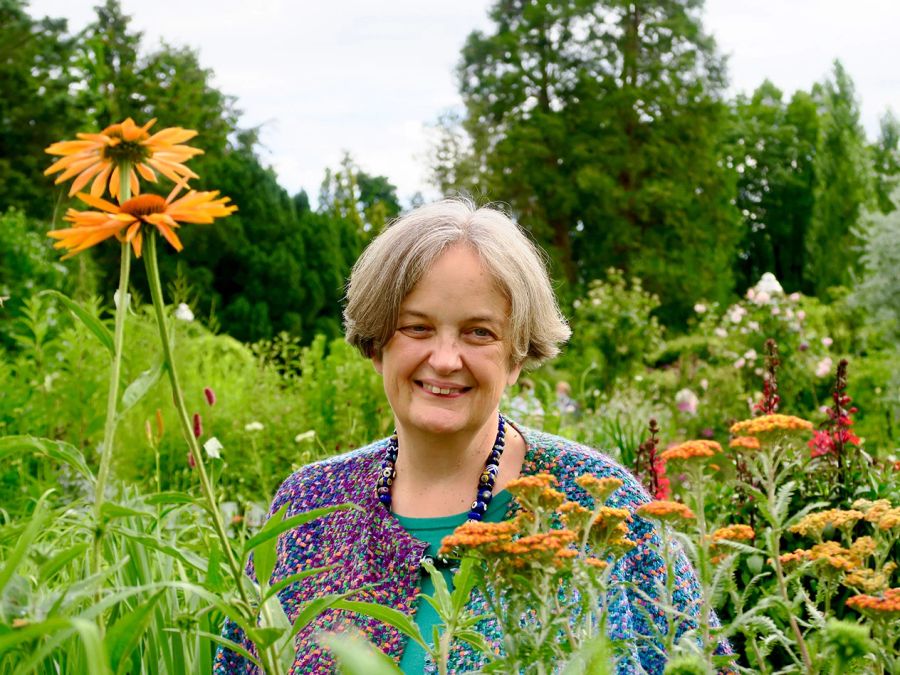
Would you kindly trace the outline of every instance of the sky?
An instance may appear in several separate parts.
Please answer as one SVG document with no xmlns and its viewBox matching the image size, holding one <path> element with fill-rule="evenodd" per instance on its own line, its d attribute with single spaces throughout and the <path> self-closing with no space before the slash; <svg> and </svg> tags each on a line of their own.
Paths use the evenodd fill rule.
<svg viewBox="0 0 900 675">
<path fill-rule="evenodd" d="M 236 98 L 243 127 L 261 126 L 261 160 L 274 168 L 283 187 L 293 194 L 304 188 L 314 200 L 327 167 L 336 168 L 346 150 L 367 174 L 388 176 L 404 204 L 418 190 L 428 197 L 438 197 L 428 180 L 429 129 L 444 110 L 461 107 L 454 70 L 467 34 L 476 29 L 489 30 L 488 0 L 387 0 L 153 0 L 120 0 L 125 13 L 132 17 L 131 29 L 143 32 L 145 49 L 152 50 L 162 41 L 199 50 L 201 65 L 214 71 L 213 85 Z M 840 59 L 855 83 L 863 124 L 870 139 L 877 137 L 879 119 L 889 107 L 900 117 L 900 38 L 900 0 L 735 0 L 707 0 L 703 16 L 705 30 L 715 37 L 720 52 L 728 56 L 729 94 L 750 93 L 767 78 L 789 95 L 827 77 L 834 59 Z M 91 22 L 98 0 L 30 0 L 30 15 L 67 18 L 72 33 Z"/>
</svg>

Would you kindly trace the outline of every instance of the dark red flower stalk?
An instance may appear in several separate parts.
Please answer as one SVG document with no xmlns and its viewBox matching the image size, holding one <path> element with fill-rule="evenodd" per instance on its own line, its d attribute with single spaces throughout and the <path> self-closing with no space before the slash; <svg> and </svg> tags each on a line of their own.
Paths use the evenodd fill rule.
<svg viewBox="0 0 900 675">
<path fill-rule="evenodd" d="M 766 367 L 764 375 L 763 388 L 763 396 L 761 400 L 753 406 L 754 412 L 760 415 L 767 415 L 776 413 L 780 402 L 780 396 L 778 395 L 777 378 L 777 370 L 780 364 L 778 356 L 777 344 L 771 337 L 765 341 L 766 359 Z"/>
<path fill-rule="evenodd" d="M 216 402 L 216 396 L 214 391 L 209 387 L 205 387 L 203 391 L 207 402 L 210 407 L 214 406 Z"/>
<path fill-rule="evenodd" d="M 650 419 L 649 424 L 650 437 L 639 445 L 635 460 L 634 473 L 638 478 L 648 489 L 655 499 L 667 499 L 670 495 L 670 482 L 665 473 L 665 462 L 659 458 L 657 451 L 659 441 L 658 437 L 659 429 L 656 419 Z"/>
<path fill-rule="evenodd" d="M 195 437 L 199 439 L 203 434 L 202 419 L 199 413 L 194 413 L 193 418 L 193 433 Z"/>
<path fill-rule="evenodd" d="M 827 410 L 827 419 L 820 424 L 820 430 L 815 431 L 813 439 L 809 443 L 811 457 L 833 457 L 837 467 L 839 476 L 843 474 L 845 462 L 845 445 L 859 446 L 860 440 L 850 429 L 853 424 L 852 416 L 859 410 L 855 407 L 851 407 L 852 400 L 846 392 L 848 382 L 847 375 L 848 360 L 842 359 L 838 364 L 832 396 L 832 405 Z"/>
</svg>

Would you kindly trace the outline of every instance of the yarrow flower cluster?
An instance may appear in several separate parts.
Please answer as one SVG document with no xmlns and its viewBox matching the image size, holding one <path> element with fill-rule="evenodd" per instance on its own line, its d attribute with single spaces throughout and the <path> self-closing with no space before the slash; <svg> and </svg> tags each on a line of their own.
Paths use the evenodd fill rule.
<svg viewBox="0 0 900 675">
<path fill-rule="evenodd" d="M 735 423 L 729 430 L 734 435 L 756 435 L 774 432 L 809 431 L 813 429 L 813 423 L 798 417 L 775 413 L 777 414 L 769 414 Z"/>
<path fill-rule="evenodd" d="M 891 588 L 876 596 L 863 594 L 851 597 L 847 600 L 846 605 L 862 613 L 882 619 L 895 619 L 900 616 L 900 588 Z"/>
<path fill-rule="evenodd" d="M 832 509 L 810 514 L 803 517 L 800 521 L 789 528 L 790 532 L 821 540 L 823 532 L 829 525 L 837 529 L 852 529 L 854 525 L 865 517 L 865 513 L 854 509 L 849 510 Z"/>
<path fill-rule="evenodd" d="M 663 521 L 686 520 L 694 519 L 696 517 L 693 511 L 687 506 L 679 502 L 664 500 L 655 500 L 642 505 L 637 508 L 634 512 L 639 516 Z"/>
<path fill-rule="evenodd" d="M 660 458 L 666 462 L 673 460 L 689 460 L 699 458 L 709 458 L 722 451 L 721 445 L 717 442 L 704 439 L 698 439 L 685 442 L 669 448 L 660 453 Z"/>
</svg>

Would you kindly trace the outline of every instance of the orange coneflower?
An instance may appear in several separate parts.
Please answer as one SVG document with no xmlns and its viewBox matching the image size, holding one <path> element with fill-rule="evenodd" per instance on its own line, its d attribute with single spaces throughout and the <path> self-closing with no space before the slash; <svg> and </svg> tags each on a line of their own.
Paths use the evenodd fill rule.
<svg viewBox="0 0 900 675">
<path fill-rule="evenodd" d="M 218 217 L 228 216 L 238 208 L 229 204 L 229 197 L 217 198 L 218 191 L 206 192 L 190 191 L 178 200 L 174 199 L 184 184 L 180 182 L 166 199 L 150 194 L 132 198 L 118 206 L 101 198 L 79 193 L 78 199 L 103 211 L 80 211 L 69 209 L 65 217 L 74 227 L 47 232 L 49 236 L 59 240 L 53 247 L 70 249 L 63 259 L 68 258 L 113 236 L 132 244 L 136 256 L 140 258 L 142 247 L 142 226 L 153 226 L 179 252 L 183 247 L 174 230 L 182 223 L 208 224 Z"/>
<path fill-rule="evenodd" d="M 155 117 L 141 128 L 129 117 L 124 122 L 109 126 L 99 133 L 78 133 L 78 140 L 57 142 L 45 149 L 48 154 L 63 156 L 43 173 L 47 175 L 61 171 L 54 184 L 58 184 L 76 176 L 68 195 L 73 195 L 94 179 L 89 193 L 94 197 L 101 197 L 108 181 L 110 193 L 114 198 L 118 195 L 120 182 L 120 165 L 127 164 L 129 168 L 129 181 L 132 194 L 139 195 L 138 173 L 146 180 L 156 182 L 158 172 L 176 183 L 187 178 L 198 177 L 182 163 L 204 151 L 182 144 L 197 135 L 196 131 L 175 127 L 166 128 L 151 136 L 147 131 L 156 121 Z"/>
</svg>

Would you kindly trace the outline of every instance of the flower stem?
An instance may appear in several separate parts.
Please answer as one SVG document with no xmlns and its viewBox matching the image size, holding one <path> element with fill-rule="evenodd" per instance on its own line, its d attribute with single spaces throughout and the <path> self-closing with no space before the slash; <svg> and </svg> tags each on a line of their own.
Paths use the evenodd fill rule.
<svg viewBox="0 0 900 675">
<path fill-rule="evenodd" d="M 145 266 L 153 305 L 164 354 L 164 358 L 172 389 L 174 402 L 181 426 L 199 476 L 201 489 L 217 535 L 226 554 L 229 567 L 246 608 L 251 606 L 243 583 L 243 573 L 233 551 L 225 529 L 223 520 L 209 475 L 206 470 L 198 440 L 194 435 L 191 419 L 187 410 L 178 377 L 166 324 L 165 309 L 157 260 L 155 232 L 151 231 L 146 238 L 145 255 Z"/>
<path fill-rule="evenodd" d="M 115 312 L 114 347 L 108 392 L 106 417 L 94 498 L 94 510 L 96 523 L 91 564 L 93 574 L 99 573 L 101 565 L 104 528 L 101 515 L 112 460 L 115 435 L 118 419 L 117 411 L 125 326 L 128 307 L 128 292 L 131 256 L 130 245 L 126 242 L 121 242 L 120 275 Z M 130 197 L 129 166 L 123 163 L 120 167 L 120 177 L 119 200 L 121 204 Z M 98 625 L 102 633 L 106 625 L 98 614 Z M 100 593 L 98 588 L 96 600 L 100 601 Z"/>
</svg>

